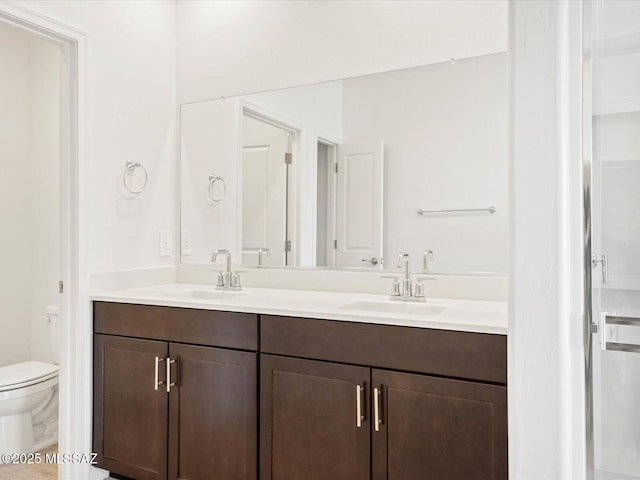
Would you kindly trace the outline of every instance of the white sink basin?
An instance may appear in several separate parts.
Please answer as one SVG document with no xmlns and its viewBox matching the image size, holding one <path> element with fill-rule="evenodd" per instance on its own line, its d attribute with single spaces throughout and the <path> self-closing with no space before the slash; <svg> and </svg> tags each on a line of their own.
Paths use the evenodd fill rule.
<svg viewBox="0 0 640 480">
<path fill-rule="evenodd" d="M 395 301 L 358 300 L 353 302 L 347 303 L 340 306 L 341 309 L 362 311 L 384 313 L 410 314 L 417 315 L 437 315 L 445 310 L 447 306 L 438 304 L 426 303 L 418 303 Z"/>
<path fill-rule="evenodd" d="M 164 294 L 164 296 L 174 298 L 209 300 L 225 300 L 244 295 L 247 293 L 236 291 L 212 290 L 201 290 L 193 289 L 191 290 L 185 290 Z"/>
</svg>

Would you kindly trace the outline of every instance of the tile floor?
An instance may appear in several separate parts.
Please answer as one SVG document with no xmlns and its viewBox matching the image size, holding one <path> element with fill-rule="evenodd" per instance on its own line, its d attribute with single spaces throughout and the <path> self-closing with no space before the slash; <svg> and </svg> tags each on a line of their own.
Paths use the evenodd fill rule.
<svg viewBox="0 0 640 480">
<path fill-rule="evenodd" d="M 40 451 L 43 459 L 42 463 L 38 464 L 0 464 L 0 480 L 58 480 L 58 465 L 54 463 L 44 463 L 44 457 L 47 453 L 51 454 L 57 452 L 57 445 L 56 445 Z"/>
</svg>

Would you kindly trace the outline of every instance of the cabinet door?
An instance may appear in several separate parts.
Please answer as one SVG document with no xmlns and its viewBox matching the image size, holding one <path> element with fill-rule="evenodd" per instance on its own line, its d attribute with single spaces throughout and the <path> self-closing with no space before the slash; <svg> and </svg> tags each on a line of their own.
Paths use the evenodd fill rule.
<svg viewBox="0 0 640 480">
<path fill-rule="evenodd" d="M 382 392 L 377 400 L 374 392 L 373 402 L 378 404 L 380 422 L 377 429 L 374 418 L 372 430 L 373 458 L 373 480 L 390 480 L 507 479 L 507 426 L 506 387 L 386 371 L 372 370 L 372 386 Z"/>
<path fill-rule="evenodd" d="M 367 394 L 371 369 L 352 366 L 268 355 L 261 355 L 260 416 L 260 474 L 261 480 L 370 480 L 370 427 Z"/>
<path fill-rule="evenodd" d="M 171 343 L 169 357 L 177 362 L 171 365 L 171 381 L 177 384 L 171 388 L 169 396 L 169 478 L 189 480 L 256 480 L 257 473 L 257 354 L 237 351 Z"/>
<path fill-rule="evenodd" d="M 165 480 L 167 473 L 167 394 L 164 388 L 155 389 L 156 375 L 156 357 L 162 359 L 166 357 L 168 344 L 164 342 L 100 335 L 94 335 L 94 392 L 93 447 L 98 456 L 98 466 L 115 473 L 141 480 Z"/>
</svg>

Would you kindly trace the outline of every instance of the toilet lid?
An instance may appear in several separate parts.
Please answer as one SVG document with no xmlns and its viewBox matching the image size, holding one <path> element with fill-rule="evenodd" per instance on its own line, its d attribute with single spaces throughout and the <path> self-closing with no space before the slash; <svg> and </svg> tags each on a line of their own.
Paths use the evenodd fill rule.
<svg viewBox="0 0 640 480">
<path fill-rule="evenodd" d="M 58 374 L 59 367 L 57 365 L 35 361 L 26 362 L 0 367 L 0 391 L 10 390 L 27 386 L 33 384 L 41 382 L 54 377 Z"/>
</svg>

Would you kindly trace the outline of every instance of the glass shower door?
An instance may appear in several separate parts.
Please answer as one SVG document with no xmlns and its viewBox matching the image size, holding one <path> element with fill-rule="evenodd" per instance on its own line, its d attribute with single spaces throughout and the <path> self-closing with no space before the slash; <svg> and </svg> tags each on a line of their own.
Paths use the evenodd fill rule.
<svg viewBox="0 0 640 480">
<path fill-rule="evenodd" d="M 593 340 L 594 459 L 596 479 L 611 480 L 640 479 L 640 2 L 600 0 L 592 2 L 593 117 L 592 204 L 592 267 L 593 321 L 599 324 Z"/>
</svg>

